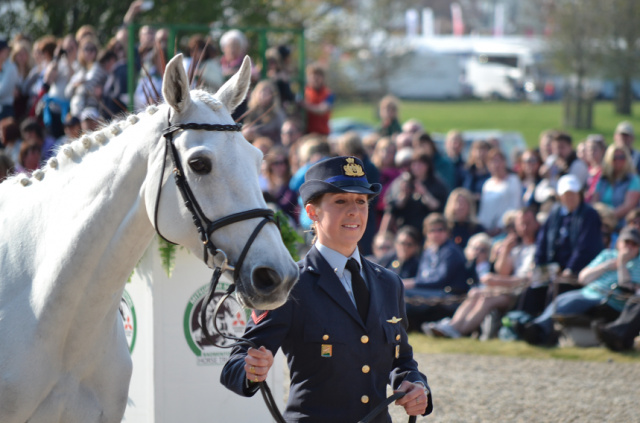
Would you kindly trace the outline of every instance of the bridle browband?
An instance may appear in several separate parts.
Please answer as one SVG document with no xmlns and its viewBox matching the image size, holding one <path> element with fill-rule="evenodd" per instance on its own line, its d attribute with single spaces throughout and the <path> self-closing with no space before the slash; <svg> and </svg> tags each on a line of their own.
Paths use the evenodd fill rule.
<svg viewBox="0 0 640 423">
<path fill-rule="evenodd" d="M 166 165 L 167 155 L 171 157 L 175 182 L 184 202 L 185 207 L 191 212 L 193 222 L 196 227 L 203 245 L 204 251 L 203 256 L 205 265 L 209 266 L 208 261 L 209 255 L 214 256 L 222 253 L 223 259 L 220 266 L 215 265 L 208 292 L 203 301 L 200 312 L 200 322 L 202 333 L 209 343 L 216 347 L 225 349 L 243 345 L 258 349 L 260 348 L 251 340 L 223 334 L 217 326 L 216 317 L 221 306 L 224 302 L 236 289 L 236 282 L 240 276 L 240 270 L 248 251 L 259 233 L 267 223 L 274 222 L 280 231 L 280 226 L 271 209 L 254 209 L 237 213 L 212 221 L 206 217 L 192 191 L 187 180 L 177 149 L 173 141 L 174 134 L 179 131 L 190 130 L 199 130 L 219 132 L 241 132 L 242 124 L 227 125 L 223 124 L 199 124 L 195 123 L 177 124 L 171 125 L 169 109 L 168 121 L 170 125 L 163 130 L 162 135 L 165 141 L 165 146 L 160 178 L 158 185 L 154 215 L 154 224 L 157 234 L 166 242 L 176 245 L 161 234 L 158 224 L 158 213 Z M 211 239 L 212 233 L 218 229 L 238 222 L 255 218 L 264 218 L 253 231 L 239 256 L 235 266 L 230 265 L 227 254 L 216 246 Z M 206 312 L 209 305 L 213 300 L 215 291 L 221 276 L 227 270 L 234 272 L 232 282 L 225 293 L 216 304 L 212 316 L 213 327 L 219 336 L 237 342 L 224 346 L 217 345 L 209 331 Z M 286 423 L 279 410 L 268 385 L 265 381 L 258 383 L 264 400 L 272 416 L 277 423 Z M 397 392 L 377 407 L 363 419 L 360 423 L 368 423 L 387 407 L 390 403 L 404 396 L 404 392 Z M 414 423 L 416 417 L 412 416 L 409 421 Z"/>
</svg>

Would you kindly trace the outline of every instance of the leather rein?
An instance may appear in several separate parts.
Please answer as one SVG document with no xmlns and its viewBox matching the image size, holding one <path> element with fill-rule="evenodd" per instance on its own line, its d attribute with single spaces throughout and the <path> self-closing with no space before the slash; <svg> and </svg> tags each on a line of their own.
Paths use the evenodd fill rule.
<svg viewBox="0 0 640 423">
<path fill-rule="evenodd" d="M 200 130 L 220 132 L 241 132 L 242 124 L 227 125 L 223 124 L 199 124 L 195 123 L 177 124 L 171 125 L 169 112 L 169 126 L 163 130 L 162 135 L 165 141 L 164 155 L 161 174 L 158 186 L 154 215 L 154 224 L 157 234 L 166 242 L 176 245 L 161 234 L 158 224 L 158 213 L 166 165 L 167 155 L 171 157 L 175 182 L 186 207 L 192 215 L 192 219 L 203 244 L 203 251 L 204 263 L 208 266 L 209 255 L 214 256 L 221 254 L 223 258 L 221 265 L 215 265 L 208 292 L 204 298 L 200 312 L 200 322 L 202 333 L 209 343 L 215 347 L 227 349 L 239 346 L 248 346 L 259 350 L 257 345 L 250 340 L 222 333 L 217 326 L 217 321 L 216 317 L 222 304 L 236 290 L 236 282 L 240 276 L 240 271 L 249 249 L 264 226 L 270 222 L 275 223 L 280 231 L 280 226 L 271 209 L 254 209 L 237 213 L 212 221 L 206 217 L 192 191 L 187 180 L 180 158 L 179 152 L 175 146 L 173 139 L 175 132 L 190 130 Z M 243 249 L 235 265 L 230 265 L 227 254 L 213 243 L 210 236 L 218 229 L 242 221 L 256 218 L 264 218 L 253 231 Z M 229 345 L 223 346 L 217 345 L 209 331 L 206 311 L 214 299 L 214 294 L 220 278 L 225 271 L 233 272 L 232 282 L 225 293 L 216 304 L 212 316 L 213 329 L 221 337 L 235 342 Z M 274 420 L 278 423 L 286 423 L 277 406 L 276 402 L 266 381 L 258 383 L 265 403 Z M 377 407 L 358 423 L 368 423 L 394 401 L 404 396 L 405 392 L 397 392 Z M 415 416 L 411 416 L 409 422 L 415 422 Z"/>
</svg>

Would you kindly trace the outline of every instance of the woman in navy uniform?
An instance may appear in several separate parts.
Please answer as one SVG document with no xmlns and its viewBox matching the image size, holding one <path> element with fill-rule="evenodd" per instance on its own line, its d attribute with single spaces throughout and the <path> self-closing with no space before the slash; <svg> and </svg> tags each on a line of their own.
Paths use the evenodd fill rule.
<svg viewBox="0 0 640 423">
<path fill-rule="evenodd" d="M 403 283 L 396 274 L 363 258 L 356 247 L 366 228 L 368 213 L 368 201 L 380 192 L 381 184 L 369 184 L 359 159 L 352 157 L 336 157 L 316 164 L 307 171 L 300 193 L 308 215 L 313 221 L 317 240 L 305 258 L 299 264 L 301 277 L 284 305 L 273 311 L 253 310 L 244 336 L 262 347 L 257 349 L 236 346 L 222 372 L 221 383 L 241 396 L 253 396 L 259 387 L 256 382 L 265 380 L 278 348 L 282 348 L 287 358 L 291 377 L 289 399 L 283 417 L 289 422 L 309 422 L 356 423 L 386 399 L 386 388 L 389 383 L 395 389 L 408 393 L 395 403 L 404 407 L 408 415 L 426 415 L 432 411 L 432 401 L 426 378 L 418 369 L 408 342 Z M 389 414 L 383 411 L 374 421 L 378 423 L 392 422 Z"/>
</svg>

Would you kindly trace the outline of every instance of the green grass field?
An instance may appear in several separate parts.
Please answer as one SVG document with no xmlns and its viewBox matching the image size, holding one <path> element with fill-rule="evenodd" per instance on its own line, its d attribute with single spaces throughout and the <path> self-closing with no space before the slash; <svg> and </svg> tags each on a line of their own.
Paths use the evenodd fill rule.
<svg viewBox="0 0 640 423">
<path fill-rule="evenodd" d="M 491 355 L 540 359 L 560 359 L 603 362 L 610 360 L 617 362 L 631 362 L 640 364 L 640 352 L 635 351 L 622 353 L 613 352 L 603 347 L 593 348 L 545 348 L 532 346 L 523 341 L 504 342 L 499 340 L 480 341 L 475 339 L 467 338 L 455 339 L 431 338 L 419 333 L 411 333 L 408 338 L 416 353 L 469 354 Z"/>
<path fill-rule="evenodd" d="M 561 103 L 531 104 L 527 103 L 493 102 L 469 101 L 465 102 L 429 102 L 403 101 L 399 112 L 401 123 L 413 117 L 421 121 L 430 132 L 446 132 L 451 129 L 467 130 L 476 129 L 492 129 L 521 131 L 529 146 L 537 145 L 538 136 L 544 129 L 561 128 L 562 108 Z M 634 117 L 616 116 L 612 102 L 598 102 L 594 109 L 594 127 L 590 130 L 568 130 L 577 142 L 591 133 L 602 133 L 610 144 L 616 125 L 623 120 L 630 120 L 640 134 L 640 112 L 636 103 Z M 351 117 L 374 124 L 377 123 L 375 104 L 363 103 L 338 103 L 331 117 Z M 640 136 L 635 144 L 640 146 Z"/>
</svg>

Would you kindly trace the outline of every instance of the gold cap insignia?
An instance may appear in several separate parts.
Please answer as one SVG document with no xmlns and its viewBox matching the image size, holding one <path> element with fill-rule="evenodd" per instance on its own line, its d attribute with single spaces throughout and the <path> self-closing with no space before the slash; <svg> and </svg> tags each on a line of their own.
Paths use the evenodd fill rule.
<svg viewBox="0 0 640 423">
<path fill-rule="evenodd" d="M 395 324 L 401 321 L 402 319 L 403 318 L 398 318 L 394 316 L 392 319 L 386 321 L 393 324 Z"/>
<path fill-rule="evenodd" d="M 345 159 L 347 163 L 343 168 L 346 176 L 357 177 L 361 177 L 365 175 L 361 165 L 355 163 L 355 159 L 351 157 L 350 157 Z"/>
</svg>

